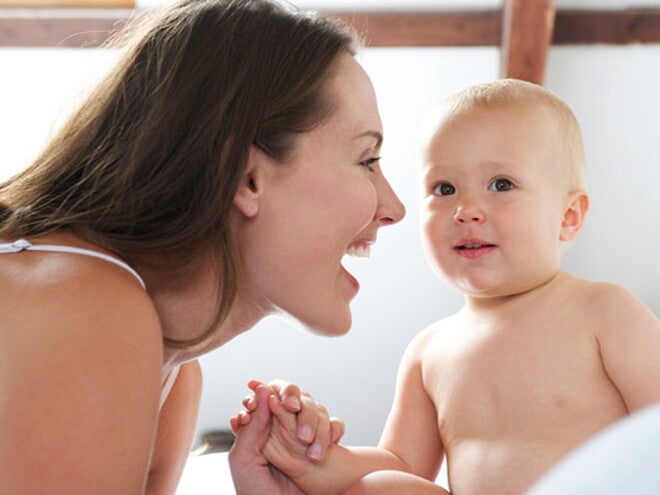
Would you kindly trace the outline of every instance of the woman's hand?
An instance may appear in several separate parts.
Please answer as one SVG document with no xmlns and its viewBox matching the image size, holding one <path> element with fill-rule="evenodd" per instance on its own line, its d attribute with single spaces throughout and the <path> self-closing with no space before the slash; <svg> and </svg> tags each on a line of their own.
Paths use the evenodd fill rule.
<svg viewBox="0 0 660 495">
<path fill-rule="evenodd" d="M 309 393 L 301 391 L 299 387 L 281 380 L 275 380 L 267 384 L 275 398 L 269 402 L 271 413 L 279 413 L 278 429 L 283 436 L 288 439 L 292 449 L 298 452 L 301 446 L 306 447 L 306 455 L 311 462 L 321 462 L 329 446 L 338 443 L 342 437 L 345 430 L 343 422 L 337 418 L 330 417 L 326 408 L 321 403 L 316 403 Z M 229 420 L 233 432 L 237 435 L 245 425 L 250 424 L 251 416 L 257 405 L 254 394 L 244 398 L 243 405 L 246 409 Z M 255 380 L 248 382 L 248 386 L 254 393 L 258 386 L 264 386 L 262 382 Z M 292 413 L 285 416 L 285 412 Z"/>
<path fill-rule="evenodd" d="M 272 394 L 271 390 L 267 385 L 259 384 L 254 386 L 254 408 L 250 414 L 250 420 L 241 426 L 237 434 L 237 438 L 229 454 L 229 463 L 237 495 L 306 495 L 293 482 L 292 480 L 271 465 L 263 454 L 262 451 L 269 439 L 271 432 L 272 415 L 268 406 L 269 398 Z"/>
</svg>

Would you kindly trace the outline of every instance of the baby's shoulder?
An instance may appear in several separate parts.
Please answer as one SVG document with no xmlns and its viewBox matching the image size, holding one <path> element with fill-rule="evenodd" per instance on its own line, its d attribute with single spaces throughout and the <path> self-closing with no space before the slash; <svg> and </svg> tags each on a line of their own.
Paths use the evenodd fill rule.
<svg viewBox="0 0 660 495">
<path fill-rule="evenodd" d="M 567 293 L 568 304 L 573 306 L 572 311 L 574 315 L 582 314 L 595 325 L 597 329 L 603 330 L 609 328 L 623 328 L 637 324 L 648 324 L 657 323 L 657 318 L 650 309 L 633 293 L 620 285 L 604 282 L 590 281 L 576 278 L 571 281 L 571 289 Z"/>
<path fill-rule="evenodd" d="M 460 315 L 457 313 L 436 321 L 430 324 L 416 335 L 411 341 L 408 347 L 408 352 L 421 357 L 423 353 L 431 349 L 437 345 L 442 345 L 442 342 L 447 339 L 453 339 L 453 335 L 461 331 Z"/>
<path fill-rule="evenodd" d="M 612 311 L 620 310 L 627 307 L 632 308 L 643 306 L 643 303 L 630 291 L 619 285 L 611 283 L 587 280 L 575 277 L 571 277 L 566 294 L 568 300 L 587 309 L 591 312 L 597 312 L 601 314 L 607 314 Z"/>
</svg>

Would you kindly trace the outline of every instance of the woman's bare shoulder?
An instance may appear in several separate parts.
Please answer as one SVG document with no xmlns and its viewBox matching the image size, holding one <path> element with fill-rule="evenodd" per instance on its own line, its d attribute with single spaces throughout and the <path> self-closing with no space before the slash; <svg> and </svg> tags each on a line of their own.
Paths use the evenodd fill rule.
<svg viewBox="0 0 660 495">
<path fill-rule="evenodd" d="M 0 357 L 0 389 L 5 407 L 0 408 L 0 460 L 0 477 L 19 492 L 27 485 L 37 492 L 46 487 L 62 486 L 62 493 L 98 492 L 99 486 L 116 487 L 119 479 L 124 493 L 139 493 L 146 473 L 157 414 L 162 366 L 162 338 L 157 315 L 145 291 L 119 268 L 105 261 L 78 255 L 30 252 L 0 257 Z M 88 477 L 80 477 L 73 473 L 89 473 Z M 20 450 L 21 456 L 11 455 Z"/>
<path fill-rule="evenodd" d="M 34 330 L 42 339 L 52 333 L 82 331 L 82 337 L 104 325 L 120 327 L 113 333 L 120 338 L 121 329 L 133 325 L 142 328 L 132 337 L 160 340 L 160 329 L 157 315 L 149 297 L 136 278 L 124 269 L 107 261 L 79 254 L 30 251 L 19 252 L 0 256 L 0 311 L 3 316 L 0 326 L 0 336 L 15 333 L 30 335 Z M 58 332 L 49 329 L 62 325 Z"/>
</svg>

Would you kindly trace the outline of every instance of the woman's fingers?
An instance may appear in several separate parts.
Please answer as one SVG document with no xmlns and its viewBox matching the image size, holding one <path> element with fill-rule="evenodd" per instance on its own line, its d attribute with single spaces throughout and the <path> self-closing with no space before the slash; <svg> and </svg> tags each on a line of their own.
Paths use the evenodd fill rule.
<svg viewBox="0 0 660 495">
<path fill-rule="evenodd" d="M 296 414 L 288 411 L 280 399 L 276 396 L 271 394 L 268 404 L 271 412 L 278 421 L 278 427 L 280 430 L 281 437 L 290 447 L 297 443 L 298 443 L 295 432 L 296 432 L 297 420 Z"/>
<path fill-rule="evenodd" d="M 269 385 L 273 391 L 277 394 L 286 409 L 290 412 L 299 412 L 301 408 L 301 398 L 302 392 L 298 386 L 280 379 L 277 379 L 270 382 Z"/>
<path fill-rule="evenodd" d="M 309 446 L 307 450 L 307 457 L 314 462 L 320 462 L 323 458 L 327 450 L 331 443 L 331 426 L 328 412 L 324 405 L 316 403 L 317 419 L 316 429 L 313 441 Z"/>
<path fill-rule="evenodd" d="M 343 422 L 336 418 L 330 418 L 328 411 L 323 404 L 316 403 L 312 396 L 295 385 L 277 378 L 265 386 L 263 382 L 256 380 L 251 380 L 247 386 L 254 391 L 260 387 L 266 386 L 272 393 L 268 403 L 271 411 L 278 420 L 278 429 L 283 438 L 292 448 L 294 443 L 299 443 L 298 447 L 305 447 L 307 457 L 314 462 L 320 462 L 330 446 L 339 442 L 343 435 L 345 430 Z M 230 424 L 239 430 L 250 421 L 249 413 L 256 409 L 256 399 L 252 396 L 248 396 L 243 401 L 245 411 L 237 416 Z"/>
<path fill-rule="evenodd" d="M 247 411 L 251 412 L 255 410 L 257 406 L 257 402 L 255 396 L 253 395 L 248 395 L 243 399 L 242 403 L 246 410 Z"/>
<path fill-rule="evenodd" d="M 239 444 L 238 450 L 245 446 L 249 446 L 252 451 L 260 449 L 267 441 L 270 429 L 270 412 L 267 405 L 271 391 L 265 386 L 255 388 L 255 400 L 263 407 L 257 407 L 254 413 L 240 412 L 234 417 L 230 419 L 230 424 L 237 437 L 235 444 Z"/>
</svg>

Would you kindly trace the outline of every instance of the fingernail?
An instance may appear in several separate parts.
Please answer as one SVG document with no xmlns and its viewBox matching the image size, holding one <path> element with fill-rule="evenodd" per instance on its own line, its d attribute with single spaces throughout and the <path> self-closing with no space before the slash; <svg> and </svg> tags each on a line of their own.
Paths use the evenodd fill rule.
<svg viewBox="0 0 660 495">
<path fill-rule="evenodd" d="M 298 438 L 303 441 L 306 442 L 311 442 L 313 439 L 313 433 L 311 428 L 307 425 L 303 425 L 298 428 Z"/>
<path fill-rule="evenodd" d="M 309 447 L 307 452 L 309 457 L 314 460 L 318 461 L 321 460 L 322 456 L 323 449 L 322 448 L 319 444 L 314 444 Z"/>
<path fill-rule="evenodd" d="M 298 398 L 294 396 L 288 396 L 284 399 L 289 407 L 297 411 L 301 409 L 301 404 Z"/>
</svg>

